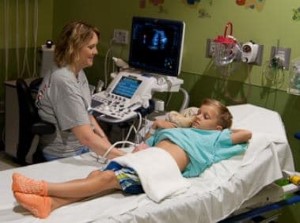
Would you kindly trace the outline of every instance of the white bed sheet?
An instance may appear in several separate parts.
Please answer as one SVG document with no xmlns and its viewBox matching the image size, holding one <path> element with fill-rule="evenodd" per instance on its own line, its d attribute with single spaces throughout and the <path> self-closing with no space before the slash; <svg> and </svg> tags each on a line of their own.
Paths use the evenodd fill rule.
<svg viewBox="0 0 300 223">
<path fill-rule="evenodd" d="M 87 176 L 89 172 L 102 166 L 89 154 L 70 158 L 8 170 L 0 172 L 0 222 L 70 222 L 74 223 L 79 222 L 150 222 L 216 222 L 226 217 L 240 208 L 243 203 L 261 190 L 265 186 L 282 177 L 282 170 L 294 171 L 293 159 L 281 118 L 276 112 L 249 104 L 229 107 L 234 117 L 233 128 L 246 128 L 253 131 L 253 137 L 245 154 L 237 156 L 214 165 L 203 173 L 200 177 L 191 179 L 192 185 L 186 193 L 155 203 L 144 194 L 138 195 L 125 196 L 120 192 L 102 197 L 87 200 L 69 205 L 56 210 L 45 220 L 35 218 L 15 203 L 11 188 L 11 174 L 16 171 L 25 174 L 30 177 L 58 182 Z"/>
</svg>

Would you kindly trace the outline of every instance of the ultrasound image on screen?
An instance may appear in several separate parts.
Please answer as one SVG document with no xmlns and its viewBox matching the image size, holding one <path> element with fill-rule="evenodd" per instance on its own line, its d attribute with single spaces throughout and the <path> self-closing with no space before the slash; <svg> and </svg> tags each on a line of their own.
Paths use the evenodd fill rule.
<svg viewBox="0 0 300 223">
<path fill-rule="evenodd" d="M 182 43 L 184 27 L 182 22 L 167 20 L 155 19 L 138 17 L 134 17 L 132 23 L 131 42 L 129 60 L 129 64 L 133 67 L 142 69 L 146 71 L 159 73 L 168 75 L 177 76 L 179 72 L 181 60 Z"/>
<path fill-rule="evenodd" d="M 134 94 L 141 83 L 143 81 L 133 78 L 125 77 L 123 76 L 113 90 L 112 93 L 117 95 L 125 97 L 130 99 Z"/>
</svg>

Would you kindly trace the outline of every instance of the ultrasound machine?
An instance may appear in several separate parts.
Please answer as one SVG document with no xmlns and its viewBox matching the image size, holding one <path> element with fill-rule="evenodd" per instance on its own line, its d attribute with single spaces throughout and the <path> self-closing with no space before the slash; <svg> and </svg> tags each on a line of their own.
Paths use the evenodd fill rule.
<svg viewBox="0 0 300 223">
<path fill-rule="evenodd" d="M 91 111 L 98 113 L 97 118 L 104 121 L 114 123 L 124 122 L 137 116 L 141 108 L 148 109 L 150 101 L 154 92 L 176 92 L 180 90 L 180 86 L 183 84 L 183 80 L 178 77 L 181 68 L 182 54 L 184 39 L 185 23 L 180 21 L 140 17 L 133 17 L 132 22 L 131 38 L 129 58 L 129 63 L 130 69 L 121 71 L 115 75 L 113 80 L 105 90 L 94 94 L 92 98 Z"/>
</svg>

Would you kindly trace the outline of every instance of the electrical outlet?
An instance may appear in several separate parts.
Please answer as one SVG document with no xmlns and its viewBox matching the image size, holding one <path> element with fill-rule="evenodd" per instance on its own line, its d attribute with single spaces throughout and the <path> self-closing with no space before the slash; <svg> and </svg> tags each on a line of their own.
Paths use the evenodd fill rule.
<svg viewBox="0 0 300 223">
<path fill-rule="evenodd" d="M 290 60 L 291 48 L 283 48 L 272 46 L 271 50 L 270 59 L 270 65 L 271 67 L 283 69 L 288 70 L 289 68 Z"/>
<path fill-rule="evenodd" d="M 126 30 L 118 29 L 114 29 L 113 39 L 115 43 L 122 44 L 128 44 L 128 31 Z"/>
</svg>

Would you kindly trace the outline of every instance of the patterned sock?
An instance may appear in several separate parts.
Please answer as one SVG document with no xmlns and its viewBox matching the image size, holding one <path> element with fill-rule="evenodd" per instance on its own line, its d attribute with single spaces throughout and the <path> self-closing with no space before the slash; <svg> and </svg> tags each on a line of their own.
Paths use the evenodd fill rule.
<svg viewBox="0 0 300 223">
<path fill-rule="evenodd" d="M 14 195 L 16 199 L 21 206 L 26 209 L 30 212 L 35 216 L 39 218 L 45 218 L 49 215 L 51 211 L 51 207 L 52 201 L 50 197 L 45 196 L 41 196 L 33 194 L 27 194 L 16 192 L 15 191 Z"/>
<path fill-rule="evenodd" d="M 13 173 L 12 178 L 13 179 L 12 188 L 13 192 L 19 192 L 27 194 L 34 194 L 42 196 L 47 196 L 47 191 L 48 191 L 47 187 L 47 183 L 44 181 L 39 181 L 28 178 L 18 173 Z"/>
</svg>

